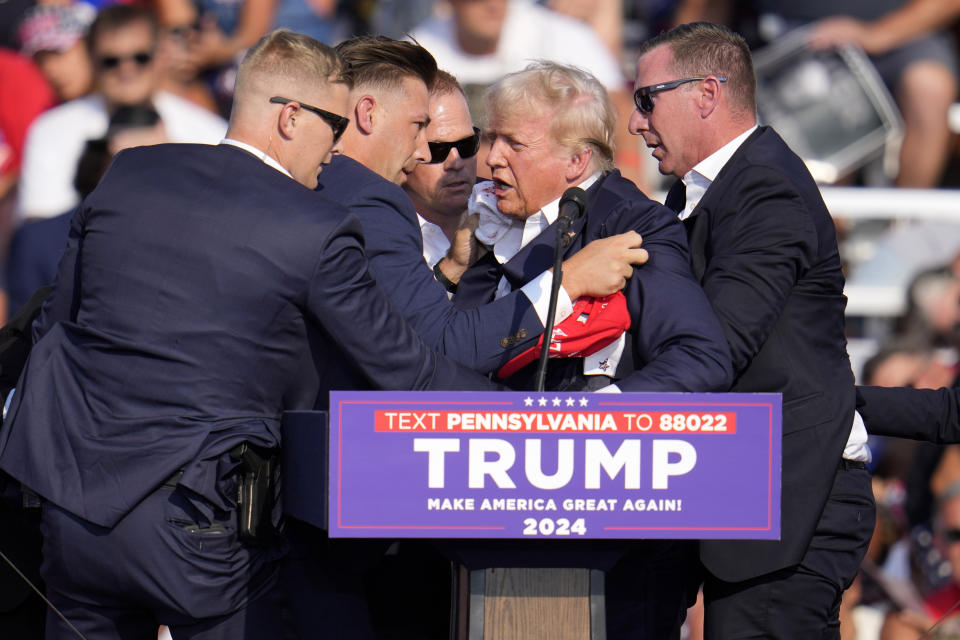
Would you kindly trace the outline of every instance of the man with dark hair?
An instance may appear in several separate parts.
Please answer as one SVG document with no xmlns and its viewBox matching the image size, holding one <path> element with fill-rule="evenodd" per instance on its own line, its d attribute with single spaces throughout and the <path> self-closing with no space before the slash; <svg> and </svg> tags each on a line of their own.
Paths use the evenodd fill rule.
<svg viewBox="0 0 960 640">
<path fill-rule="evenodd" d="M 423 241 L 413 204 L 401 187 L 415 167 L 431 157 L 425 131 L 429 122 L 429 90 L 438 71 L 431 55 L 416 43 L 368 35 L 347 40 L 336 47 L 355 79 L 348 101 L 350 123 L 342 137 L 342 154 L 334 157 L 319 178 L 318 192 L 346 206 L 362 223 L 365 248 L 373 277 L 393 304 L 430 347 L 482 373 L 495 370 L 536 341 L 543 328 L 552 275 L 549 271 L 529 286 L 482 308 L 459 311 L 446 296 L 467 265 L 465 256 L 445 257 L 431 270 L 423 259 Z M 295 551 L 285 563 L 302 629 L 307 630 L 320 617 L 331 636 L 359 639 L 373 636 L 373 624 L 364 584 L 386 547 L 371 543 L 330 542 L 308 527 L 293 522 L 290 531 Z M 632 272 L 632 264 L 645 260 L 638 233 L 633 232 L 597 242 L 564 263 L 563 284 L 569 315 L 570 299 L 586 294 L 605 295 L 620 289 Z M 370 384 L 361 373 L 343 366 L 337 375 L 316 380 L 317 404 L 326 407 L 329 389 L 368 389 Z"/>
<path fill-rule="evenodd" d="M 157 22 L 151 10 L 135 5 L 114 5 L 101 10 L 87 34 L 87 44 L 93 63 L 95 92 L 60 105 L 39 116 L 29 130 L 26 141 L 17 204 L 17 213 L 21 219 L 44 218 L 61 214 L 77 204 L 80 198 L 73 185 L 74 172 L 86 141 L 104 137 L 111 116 L 118 107 L 149 104 L 158 112 L 165 125 L 170 142 L 217 143 L 222 137 L 226 126 L 221 118 L 175 95 L 159 90 L 159 71 L 156 58 L 157 38 Z"/>
<path fill-rule="evenodd" d="M 372 274 L 398 309 L 431 347 L 483 373 L 501 367 L 510 357 L 532 345 L 543 330 L 551 273 L 546 273 L 526 287 L 501 300 L 471 311 L 460 311 L 449 302 L 445 289 L 452 289 L 467 265 L 465 257 L 448 255 L 431 272 L 422 259 L 422 239 L 412 202 L 400 187 L 418 164 L 431 158 L 425 133 L 429 120 L 429 91 L 437 72 L 431 55 L 417 44 L 378 36 L 353 38 L 336 46 L 356 78 L 350 97 L 350 124 L 342 139 L 343 155 L 334 158 L 320 177 L 319 191 L 344 205 L 361 220 Z M 621 288 L 632 273 L 631 264 L 644 260 L 646 252 L 638 249 L 639 235 L 632 233 L 601 240 L 567 261 L 563 269 L 563 287 L 568 315 L 571 301 L 583 295 L 607 295 Z M 349 389 L 350 381 L 343 377 L 337 384 Z M 354 381 L 353 386 L 362 388 L 362 381 Z"/>
<path fill-rule="evenodd" d="M 0 468 L 45 500 L 41 516 L 45 557 L 42 573 L 52 602 L 67 620 L 48 615 L 48 637 L 71 638 L 71 624 L 88 638 L 155 638 L 159 623 L 167 625 L 175 638 L 284 638 L 277 579 L 283 547 L 273 533 L 280 516 L 275 506 L 258 511 L 242 497 L 259 490 L 269 497 L 277 490 L 275 461 L 282 412 L 284 392 L 298 384 L 300 358 L 313 347 L 320 375 L 333 375 L 349 361 L 375 389 L 490 389 L 486 380 L 432 353 L 389 304 L 368 273 L 359 226 L 342 207 L 314 192 L 318 176 L 346 125 L 350 75 L 332 49 L 300 34 L 276 30 L 250 50 L 240 68 L 228 137 L 221 145 L 154 145 L 120 152 L 95 191 L 77 208 L 53 293 L 35 326 L 36 341 L 0 434 Z M 253 475 L 265 483 L 244 486 Z"/>
<path fill-rule="evenodd" d="M 783 394 L 783 453 L 781 541 L 702 541 L 700 555 L 705 571 L 706 638 L 839 638 L 838 612 L 842 593 L 854 577 L 872 534 L 875 509 L 866 463 L 870 456 L 862 423 L 854 418 L 854 387 L 844 333 L 844 283 L 833 222 L 806 167 L 773 130 L 756 126 L 755 84 L 750 53 L 742 37 L 708 22 L 682 25 L 643 44 L 637 67 L 634 111 L 629 122 L 630 132 L 643 137 L 663 173 L 681 178 L 670 191 L 667 202 L 687 224 L 694 274 L 700 281 L 724 329 L 734 363 L 734 392 L 771 392 Z"/>
</svg>

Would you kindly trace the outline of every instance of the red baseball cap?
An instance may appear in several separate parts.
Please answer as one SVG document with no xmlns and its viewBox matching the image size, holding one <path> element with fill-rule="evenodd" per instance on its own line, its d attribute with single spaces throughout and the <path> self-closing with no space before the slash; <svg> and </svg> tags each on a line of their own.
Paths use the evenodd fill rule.
<svg viewBox="0 0 960 640">
<path fill-rule="evenodd" d="M 605 347 L 617 339 L 630 327 L 631 321 L 625 297 L 621 291 L 611 295 L 600 298 L 587 296 L 579 298 L 574 302 L 572 313 L 560 323 L 554 325 L 549 351 L 549 358 L 585 357 L 594 353 Z M 502 379 L 508 378 L 530 363 L 538 360 L 544 339 L 542 334 L 537 345 L 529 348 L 509 361 L 497 372 L 497 376 Z"/>
</svg>

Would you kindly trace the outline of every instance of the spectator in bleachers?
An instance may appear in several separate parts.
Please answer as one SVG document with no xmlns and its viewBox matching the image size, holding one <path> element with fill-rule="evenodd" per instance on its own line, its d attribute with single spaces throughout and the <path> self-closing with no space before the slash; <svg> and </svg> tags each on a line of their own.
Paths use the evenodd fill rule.
<svg viewBox="0 0 960 640">
<path fill-rule="evenodd" d="M 525 0 L 450 0 L 451 16 L 429 19 L 413 31 L 413 37 L 434 55 L 440 67 L 449 70 L 464 87 L 471 110 L 478 122 L 486 120 L 479 99 L 485 88 L 508 73 L 520 70 L 536 58 L 574 65 L 590 72 L 604 85 L 617 107 L 621 125 L 616 128 L 616 163 L 622 174 L 640 184 L 644 182 L 641 156 L 642 148 L 628 133 L 625 125 L 632 108 L 628 87 L 620 62 L 591 28 L 579 20 Z M 482 159 L 486 156 L 485 145 L 478 156 L 478 167 L 483 177 L 490 177 Z"/>
<path fill-rule="evenodd" d="M 55 103 L 55 96 L 52 89 L 38 68 L 27 58 L 7 49 L 0 49 L 0 202 L 3 202 L 16 184 L 19 173 L 24 143 L 28 127 L 37 116 Z M 6 210 L 1 204 L 0 210 Z M 6 215 L 0 215 L 4 220 Z"/>
<path fill-rule="evenodd" d="M 606 45 L 613 55 L 619 57 L 623 48 L 624 26 L 624 11 L 623 0 L 549 0 L 546 4 L 549 8 L 587 23 Z"/>
<path fill-rule="evenodd" d="M 761 17 L 760 27 L 761 37 L 770 41 L 795 27 L 813 23 L 808 45 L 815 50 L 846 44 L 857 44 L 869 55 L 881 77 L 895 98 L 904 120 L 905 129 L 896 184 L 905 187 L 929 188 L 938 186 L 948 155 L 949 131 L 947 117 L 948 108 L 958 96 L 957 57 L 953 40 L 941 30 L 951 25 L 960 13 L 960 2 L 955 0 L 819 0 L 753 0 L 752 4 Z M 681 0 L 678 12 L 684 20 L 703 19 L 709 11 L 716 11 L 715 3 L 704 0 Z M 728 0 L 734 6 L 745 4 L 744 0 Z"/>
<path fill-rule="evenodd" d="M 933 344 L 953 350 L 956 355 L 960 350 L 960 279 L 950 266 L 941 266 L 923 270 L 912 278 L 907 290 L 907 311 L 901 323 L 901 329 L 905 334 L 922 336 Z"/>
<path fill-rule="evenodd" d="M 96 10 L 87 3 L 61 5 L 40 5 L 28 11 L 18 29 L 21 53 L 33 58 L 56 93 L 59 101 L 66 101 L 81 97 L 91 91 L 92 77 L 92 66 L 84 40 L 85 35 L 96 14 Z"/>
<path fill-rule="evenodd" d="M 107 130 L 110 114 L 121 106 L 149 104 L 160 114 L 170 142 L 216 143 L 222 138 L 227 124 L 223 119 L 181 98 L 157 89 L 159 75 L 155 60 L 157 40 L 157 23 L 151 11 L 134 5 L 115 5 L 102 10 L 91 27 L 88 37 L 88 47 L 94 62 L 96 92 L 52 109 L 38 118 L 28 133 L 18 199 L 19 214 L 24 219 L 48 217 L 62 213 L 75 205 L 80 199 L 72 184 L 77 161 L 87 140 L 102 137 Z"/>
<path fill-rule="evenodd" d="M 889 387 L 904 386 L 929 389 L 935 389 L 945 386 L 951 386 L 956 376 L 955 361 L 946 361 L 931 348 L 918 341 L 896 343 L 885 347 L 864 364 L 863 375 L 866 384 Z"/>
<path fill-rule="evenodd" d="M 41 72 L 30 59 L 8 49 L 0 49 L 0 261 L 5 253 L 6 243 L 12 223 L 12 213 L 20 171 L 24 142 L 28 128 L 36 117 L 55 103 L 56 99 L 53 91 Z M 2 291 L 2 279 L 0 279 L 0 323 L 5 322 L 7 315 L 7 300 Z"/>
<path fill-rule="evenodd" d="M 6 278 L 9 307 L 14 314 L 40 286 L 53 284 L 61 254 L 66 244 L 70 223 L 73 213 L 72 209 L 64 213 L 20 227 L 12 237 L 6 268 Z M 109 129 L 104 137 L 87 141 L 76 168 L 74 184 L 80 197 L 84 198 L 94 189 L 116 153 L 126 148 L 166 142 L 166 134 L 159 116 L 152 107 L 139 105 L 118 108 L 111 118 Z"/>
<path fill-rule="evenodd" d="M 229 115 L 237 69 L 245 51 L 267 33 L 274 21 L 276 0 L 155 0 L 161 23 L 164 27 L 187 28 L 184 32 L 187 44 L 185 54 L 179 61 L 181 73 L 197 75 L 202 74 L 212 90 L 220 113 L 225 116 Z M 293 26 L 294 31 L 301 31 Z"/>
<path fill-rule="evenodd" d="M 938 496 L 936 516 L 934 520 L 934 534 L 939 547 L 949 560 L 952 567 L 952 580 L 943 587 L 926 596 L 922 604 L 922 611 L 906 609 L 895 611 L 888 615 L 881 634 L 881 640 L 914 640 L 927 632 L 940 618 L 945 617 L 931 634 L 922 636 L 931 640 L 955 638 L 960 634 L 960 610 L 955 607 L 960 598 L 960 484 L 952 483 Z"/>
</svg>

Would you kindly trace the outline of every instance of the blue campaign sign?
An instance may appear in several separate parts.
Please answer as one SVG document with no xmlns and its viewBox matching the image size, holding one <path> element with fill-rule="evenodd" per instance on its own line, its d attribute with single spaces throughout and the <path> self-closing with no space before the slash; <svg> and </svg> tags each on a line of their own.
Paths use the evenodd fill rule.
<svg viewBox="0 0 960 640">
<path fill-rule="evenodd" d="M 507 538 L 647 538 L 778 539 L 780 534 L 781 402 L 780 394 L 733 394 L 641 393 L 601 394 L 558 392 L 332 392 L 331 396 L 327 527 L 330 537 Z"/>
</svg>

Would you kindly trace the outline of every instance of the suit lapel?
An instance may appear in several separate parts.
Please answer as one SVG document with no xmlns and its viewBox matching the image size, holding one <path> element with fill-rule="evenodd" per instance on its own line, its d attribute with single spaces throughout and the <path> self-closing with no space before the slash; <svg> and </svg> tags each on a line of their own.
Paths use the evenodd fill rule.
<svg viewBox="0 0 960 640">
<path fill-rule="evenodd" d="M 687 231 L 689 248 L 691 253 L 691 265 L 693 273 L 697 280 L 702 282 L 706 267 L 710 234 L 710 222 L 711 210 L 722 196 L 724 189 L 723 183 L 726 177 L 736 172 L 741 159 L 746 150 L 767 128 L 759 127 L 739 147 L 720 171 L 688 218 L 683 221 Z M 668 193 L 666 205 L 679 212 L 685 208 L 685 187 L 679 179 Z"/>
<path fill-rule="evenodd" d="M 695 213 L 683 221 L 687 231 L 688 243 L 691 256 L 691 269 L 697 281 L 702 282 L 705 271 L 707 242 L 709 235 L 709 215 L 707 211 L 700 211 L 699 205 Z"/>
</svg>

